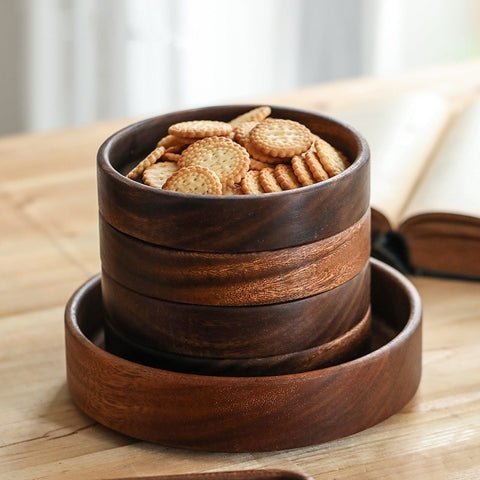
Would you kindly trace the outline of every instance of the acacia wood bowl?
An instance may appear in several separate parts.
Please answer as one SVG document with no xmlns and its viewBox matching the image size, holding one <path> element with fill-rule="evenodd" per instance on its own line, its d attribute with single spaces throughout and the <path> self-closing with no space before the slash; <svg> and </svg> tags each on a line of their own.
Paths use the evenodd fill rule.
<svg viewBox="0 0 480 480">
<path fill-rule="evenodd" d="M 421 300 L 415 288 L 405 277 L 381 262 L 372 259 L 372 301 L 373 323 L 369 352 L 351 361 L 327 368 L 297 374 L 263 377 L 224 377 L 186 374 L 144 366 L 118 357 L 105 351 L 103 344 L 103 325 L 105 318 L 102 302 L 99 276 L 94 277 L 75 292 L 66 306 L 65 319 L 67 380 L 72 398 L 79 408 L 98 422 L 119 432 L 136 438 L 169 446 L 211 451 L 244 452 L 281 450 L 317 444 L 352 434 L 377 424 L 400 410 L 414 395 L 420 382 L 422 349 L 421 334 Z"/>
<path fill-rule="evenodd" d="M 260 305 L 277 303 L 308 297 L 336 287 L 351 279 L 361 271 L 368 262 L 370 254 L 370 216 L 368 211 L 354 224 L 334 236 L 304 245 L 271 251 L 242 253 L 211 253 L 186 251 L 163 247 L 138 240 L 122 233 L 100 219 L 100 250 L 103 270 L 119 283 L 141 294 L 169 301 L 202 305 Z"/>
<path fill-rule="evenodd" d="M 166 134 L 169 126 L 177 122 L 196 119 L 229 120 L 257 105 L 232 105 L 192 109 L 163 115 L 134 124 L 116 133 L 106 140 L 99 150 L 97 158 L 98 199 L 100 215 L 106 222 L 120 232 L 149 243 L 180 250 L 203 252 L 232 253 L 275 250 L 307 244 L 331 237 L 352 226 L 364 216 L 369 207 L 369 148 L 363 137 L 353 128 L 341 122 L 312 112 L 273 106 L 271 117 L 292 119 L 301 122 L 345 154 L 352 163 L 344 172 L 328 180 L 298 189 L 261 195 L 224 196 L 183 194 L 157 189 L 127 178 L 125 174 L 141 159 L 154 149 L 158 140 Z"/>
<path fill-rule="evenodd" d="M 293 301 L 267 305 L 245 306 L 208 306 L 187 304 L 167 301 L 143 295 L 123 286 L 111 278 L 106 272 L 102 272 L 102 297 L 109 322 L 115 330 L 135 343 L 155 350 L 191 356 L 239 358 L 278 355 L 307 349 L 332 340 L 342 335 L 359 322 L 368 310 L 370 303 L 370 267 L 368 263 L 356 276 L 339 286 L 319 294 Z"/>
<path fill-rule="evenodd" d="M 365 351 L 370 334 L 371 322 L 371 312 L 369 307 L 360 321 L 345 333 L 332 340 L 305 350 L 270 356 L 251 358 L 209 358 L 202 356 L 186 356 L 148 348 L 136 343 L 132 339 L 118 331 L 111 325 L 107 316 L 105 322 L 105 342 L 107 351 L 128 360 L 145 365 L 172 371 L 204 375 L 229 376 L 261 376 L 284 375 L 309 371 L 333 365 L 350 360 Z M 292 335 L 296 334 L 292 328 Z"/>
</svg>

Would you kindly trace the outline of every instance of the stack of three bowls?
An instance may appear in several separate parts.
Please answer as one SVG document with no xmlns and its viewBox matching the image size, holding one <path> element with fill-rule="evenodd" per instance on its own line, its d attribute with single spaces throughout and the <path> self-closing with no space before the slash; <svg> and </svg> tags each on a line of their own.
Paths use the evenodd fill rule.
<svg viewBox="0 0 480 480">
<path fill-rule="evenodd" d="M 107 349 L 128 359 L 152 366 L 190 373 L 218 375 L 276 375 L 303 372 L 352 359 L 365 348 L 371 324 L 369 259 L 370 251 L 368 149 L 359 136 L 349 128 L 312 114 L 274 108 L 272 117 L 294 120 L 308 127 L 310 131 L 332 144 L 353 162 L 343 173 L 327 181 L 289 191 L 258 195 L 222 196 L 181 194 L 152 188 L 121 175 L 153 148 L 172 123 L 198 118 L 214 120 L 232 119 L 238 112 L 238 107 L 219 107 L 165 116 L 120 132 L 104 145 L 99 155 L 100 246 L 102 265 L 102 292 L 106 313 Z"/>
</svg>

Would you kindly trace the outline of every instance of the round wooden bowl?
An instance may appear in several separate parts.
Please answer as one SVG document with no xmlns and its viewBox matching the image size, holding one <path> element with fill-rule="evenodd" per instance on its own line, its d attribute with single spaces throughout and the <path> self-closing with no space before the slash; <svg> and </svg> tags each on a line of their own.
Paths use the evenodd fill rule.
<svg viewBox="0 0 480 480">
<path fill-rule="evenodd" d="M 365 350 L 371 327 L 371 312 L 369 307 L 362 319 L 348 331 L 333 340 L 308 349 L 284 354 L 253 358 L 208 358 L 201 356 L 186 356 L 149 348 L 135 342 L 130 338 L 117 330 L 110 323 L 107 316 L 105 322 L 105 345 L 108 352 L 131 361 L 145 365 L 172 371 L 205 375 L 228 376 L 260 376 L 283 375 L 304 372 L 333 365 L 350 360 Z M 293 327 L 291 335 L 296 335 Z"/>
<path fill-rule="evenodd" d="M 368 262 L 370 251 L 370 216 L 368 211 L 354 224 L 334 236 L 304 245 L 270 251 L 242 253 L 215 253 L 186 251 L 163 247 L 145 242 L 119 232 L 101 219 L 100 224 L 100 246 L 102 269 L 116 281 L 122 285 L 144 295 L 170 301 L 202 305 L 260 305 L 285 302 L 318 294 L 336 287 L 350 280 L 360 272 Z"/>
<path fill-rule="evenodd" d="M 157 350 L 191 356 L 239 358 L 278 355 L 306 349 L 332 340 L 340 336 L 357 324 L 366 313 L 370 304 L 370 268 L 368 263 L 360 273 L 340 286 L 319 294 L 293 301 L 268 305 L 223 307 L 186 304 L 166 301 L 140 294 L 119 284 L 106 273 L 102 272 L 102 296 L 106 313 L 113 328 L 137 344 Z"/>
<path fill-rule="evenodd" d="M 118 357 L 105 351 L 103 345 L 103 326 L 105 315 L 103 311 L 99 276 L 94 277 L 75 292 L 68 303 L 65 316 L 67 381 L 73 401 L 88 415 L 100 423 L 119 432 L 136 438 L 169 446 L 212 451 L 240 452 L 280 450 L 316 444 L 353 434 L 376 424 L 397 412 L 412 398 L 418 387 L 421 375 L 421 301 L 415 288 L 405 277 L 378 261 L 372 260 L 372 305 L 373 319 L 370 352 L 353 360 L 328 368 L 296 374 L 264 377 L 226 377 L 186 374 L 144 366 Z"/>
<path fill-rule="evenodd" d="M 107 223 L 119 231 L 146 242 L 180 250 L 232 253 L 274 250 L 303 245 L 336 235 L 359 221 L 369 208 L 369 150 L 366 142 L 358 132 L 348 125 L 316 113 L 288 108 L 272 107 L 272 117 L 293 119 L 302 123 L 347 155 L 352 165 L 340 174 L 326 181 L 293 190 L 261 195 L 225 196 L 180 194 L 150 187 L 124 177 L 129 170 L 152 150 L 171 124 L 182 121 L 196 119 L 229 120 L 255 107 L 255 105 L 232 105 L 201 108 L 167 114 L 137 123 L 118 132 L 105 141 L 98 152 L 97 163 L 98 197 L 100 213 Z"/>
</svg>

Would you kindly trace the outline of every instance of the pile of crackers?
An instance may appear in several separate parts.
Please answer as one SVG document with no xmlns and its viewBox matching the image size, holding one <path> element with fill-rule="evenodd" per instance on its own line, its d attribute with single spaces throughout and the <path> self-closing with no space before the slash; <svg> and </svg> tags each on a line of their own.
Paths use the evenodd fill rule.
<svg viewBox="0 0 480 480">
<path fill-rule="evenodd" d="M 126 175 L 129 179 L 142 180 L 144 184 L 161 189 L 185 193 L 216 195 L 242 195 L 271 193 L 294 189 L 320 182 L 339 174 L 349 166 L 349 162 L 342 153 L 298 122 L 286 119 L 271 118 L 271 109 L 267 106 L 261 106 L 247 112 L 227 122 L 208 120 L 185 121 L 171 125 L 168 130 L 168 135 L 160 139 L 155 149 Z"/>
</svg>

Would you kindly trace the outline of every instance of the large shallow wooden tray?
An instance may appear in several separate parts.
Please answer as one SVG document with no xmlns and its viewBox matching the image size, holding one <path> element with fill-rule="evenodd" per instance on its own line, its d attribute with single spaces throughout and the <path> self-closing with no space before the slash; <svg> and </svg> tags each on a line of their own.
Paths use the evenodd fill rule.
<svg viewBox="0 0 480 480">
<path fill-rule="evenodd" d="M 372 308 L 374 316 L 370 352 L 359 358 L 333 367 L 297 374 L 263 377 L 221 377 L 180 373 L 143 366 L 120 358 L 105 351 L 103 345 L 103 330 L 104 312 L 101 299 L 100 276 L 93 277 L 76 291 L 66 307 L 66 345 L 67 377 L 72 399 L 85 413 L 106 426 L 133 437 L 166 445 L 201 450 L 237 452 L 282 450 L 320 443 L 355 433 L 374 425 L 400 410 L 416 392 L 421 376 L 421 301 L 415 288 L 405 277 L 378 261 L 372 259 Z"/>
</svg>

